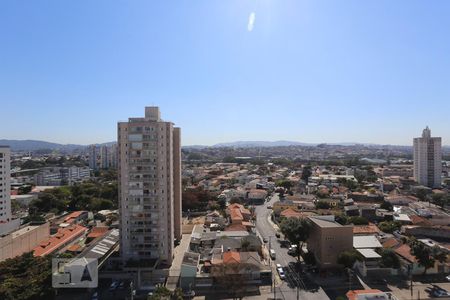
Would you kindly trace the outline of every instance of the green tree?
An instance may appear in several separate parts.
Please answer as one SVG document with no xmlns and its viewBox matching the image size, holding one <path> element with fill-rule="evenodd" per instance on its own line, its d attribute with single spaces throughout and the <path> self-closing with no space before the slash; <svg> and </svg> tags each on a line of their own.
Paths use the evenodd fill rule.
<svg viewBox="0 0 450 300">
<path fill-rule="evenodd" d="M 158 286 L 155 290 L 153 294 L 154 295 L 149 296 L 148 299 L 149 300 L 168 300 L 171 298 L 171 294 L 172 294 L 170 290 L 163 286 Z"/>
<path fill-rule="evenodd" d="M 0 262 L 0 299 L 5 300 L 23 300 L 46 299 L 54 299 L 54 289 L 52 288 L 51 269 L 51 257 L 36 257 L 30 252 L 16 257 Z"/>
<path fill-rule="evenodd" d="M 441 207 L 448 206 L 450 205 L 450 195 L 441 193 L 436 193 L 438 194 L 432 194 L 431 199 L 431 201 L 432 203 Z"/>
<path fill-rule="evenodd" d="M 390 202 L 384 201 L 383 202 L 380 206 L 381 209 L 384 209 L 389 211 L 393 211 L 393 206 Z"/>
<path fill-rule="evenodd" d="M 330 204 L 329 203 L 325 201 L 319 200 L 315 205 L 316 209 L 327 209 L 331 208 Z"/>
<path fill-rule="evenodd" d="M 425 189 L 422 188 L 417 190 L 416 195 L 421 201 L 427 201 L 427 199 L 428 191 Z"/>
<path fill-rule="evenodd" d="M 277 186 L 283 187 L 288 190 L 289 190 L 293 187 L 293 183 L 291 181 L 287 180 L 278 180 L 276 183 Z"/>
<path fill-rule="evenodd" d="M 424 267 L 424 276 L 428 269 L 434 267 L 436 261 L 443 263 L 447 263 L 447 253 L 437 246 L 432 247 L 428 247 L 419 241 L 412 239 L 410 242 L 411 254 L 415 256 L 419 264 Z"/>
<path fill-rule="evenodd" d="M 398 269 L 400 266 L 400 259 L 392 249 L 382 249 L 380 255 L 381 255 L 380 266 L 382 267 Z"/>
<path fill-rule="evenodd" d="M 30 185 L 22 185 L 24 186 L 20 186 L 18 190 L 19 195 L 22 195 L 30 193 L 32 189 L 32 186 Z"/>
<path fill-rule="evenodd" d="M 347 224 L 360 225 L 368 225 L 369 223 L 367 219 L 363 217 L 359 216 L 352 216 L 354 217 L 349 217 L 347 222 L 349 223 Z"/>
<path fill-rule="evenodd" d="M 352 268 L 354 264 L 357 260 L 361 260 L 361 256 L 360 255 L 355 249 L 347 251 L 341 252 L 338 256 L 337 263 L 341 265 L 346 268 Z"/>
<path fill-rule="evenodd" d="M 348 217 L 344 214 L 337 214 L 335 217 L 335 221 L 340 224 L 343 225 L 347 225 L 348 223 Z"/>
<path fill-rule="evenodd" d="M 380 230 L 386 233 L 393 233 L 393 232 L 401 229 L 401 223 L 398 221 L 384 221 L 380 223 L 379 222 L 378 226 Z"/>
<path fill-rule="evenodd" d="M 281 231 L 284 235 L 293 245 L 297 245 L 299 250 L 297 259 L 300 260 L 300 255 L 301 257 L 303 244 L 307 240 L 310 234 L 311 230 L 311 224 L 306 219 L 290 218 L 289 219 L 285 219 L 281 221 L 280 227 Z"/>
</svg>

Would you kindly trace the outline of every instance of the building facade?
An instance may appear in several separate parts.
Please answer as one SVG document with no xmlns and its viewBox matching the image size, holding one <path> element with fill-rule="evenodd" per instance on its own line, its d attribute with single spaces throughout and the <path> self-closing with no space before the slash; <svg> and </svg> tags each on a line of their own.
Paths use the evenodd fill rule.
<svg viewBox="0 0 450 300">
<path fill-rule="evenodd" d="M 0 238 L 0 262 L 9 258 L 12 258 L 23 254 L 24 253 L 32 251 L 36 247 L 43 241 L 49 238 L 50 234 L 49 223 L 44 223 L 44 224 L 36 226 L 27 226 Z"/>
<path fill-rule="evenodd" d="M 10 194 L 10 148 L 7 146 L 0 146 L 0 227 L 1 227 L 12 220 Z"/>
<path fill-rule="evenodd" d="M 161 120 L 158 107 L 145 107 L 145 118 L 131 118 L 126 122 L 118 122 L 118 167 L 120 223 L 121 243 L 120 247 L 122 259 L 126 262 L 132 260 L 146 261 L 150 262 L 156 260 L 170 265 L 173 258 L 174 239 L 181 237 L 181 152 L 180 129 L 174 127 L 173 123 Z"/>
<path fill-rule="evenodd" d="M 100 168 L 103 169 L 108 169 L 110 165 L 110 160 L 109 158 L 110 152 L 107 146 L 105 145 L 104 145 L 100 147 Z"/>
<path fill-rule="evenodd" d="M 95 171 L 98 170 L 98 151 L 96 145 L 90 145 L 89 148 L 89 168 Z"/>
<path fill-rule="evenodd" d="M 333 215 L 330 216 L 318 216 L 310 217 L 309 219 L 312 225 L 311 232 L 307 244 L 308 251 L 313 253 L 320 268 L 335 268 L 339 266 L 337 262 L 339 253 L 353 249 L 353 226 L 344 226 L 336 222 Z"/>
<path fill-rule="evenodd" d="M 427 127 L 423 130 L 422 137 L 413 139 L 414 151 L 414 177 L 415 181 L 422 185 L 432 188 L 440 188 L 442 183 L 442 158 L 441 137 L 431 137 L 431 130 Z"/>
<path fill-rule="evenodd" d="M 70 167 L 49 167 L 41 169 L 38 173 L 34 175 L 34 181 L 35 185 L 40 186 L 51 186 L 72 185 L 79 182 L 82 182 L 90 178 L 90 168 L 86 167 L 79 167 L 74 166 Z"/>
</svg>

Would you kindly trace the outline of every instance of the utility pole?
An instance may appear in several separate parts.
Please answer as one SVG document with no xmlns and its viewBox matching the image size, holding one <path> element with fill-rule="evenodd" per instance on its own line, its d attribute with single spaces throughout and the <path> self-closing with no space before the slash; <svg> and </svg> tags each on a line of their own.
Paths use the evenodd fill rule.
<svg viewBox="0 0 450 300">
<path fill-rule="evenodd" d="M 130 284 L 130 289 L 131 291 L 130 295 L 130 299 L 133 300 L 134 292 L 133 281 L 131 281 Z"/>
</svg>

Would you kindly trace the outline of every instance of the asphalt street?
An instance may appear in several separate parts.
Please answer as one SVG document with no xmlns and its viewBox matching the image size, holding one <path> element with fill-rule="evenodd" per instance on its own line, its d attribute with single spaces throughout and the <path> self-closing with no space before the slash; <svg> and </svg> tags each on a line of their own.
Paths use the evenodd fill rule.
<svg viewBox="0 0 450 300">
<path fill-rule="evenodd" d="M 271 265 L 275 275 L 277 273 L 275 269 L 275 264 L 281 264 L 286 272 L 286 278 L 279 287 L 278 291 L 282 294 L 278 295 L 277 298 L 281 296 L 281 299 L 311 299 L 324 300 L 329 299 L 328 297 L 322 289 L 306 278 L 300 276 L 293 270 L 289 268 L 289 264 L 297 261 L 295 258 L 287 254 L 288 249 L 280 247 L 280 245 L 275 235 L 277 233 L 273 226 L 268 220 L 273 210 L 267 207 L 273 205 L 279 198 L 278 194 L 274 194 L 269 201 L 255 207 L 255 212 L 257 217 L 256 222 L 256 227 L 257 233 L 263 238 L 265 238 L 269 241 L 265 244 L 267 249 L 273 249 L 276 253 L 276 258 Z M 297 295 L 297 287 L 300 287 Z"/>
</svg>

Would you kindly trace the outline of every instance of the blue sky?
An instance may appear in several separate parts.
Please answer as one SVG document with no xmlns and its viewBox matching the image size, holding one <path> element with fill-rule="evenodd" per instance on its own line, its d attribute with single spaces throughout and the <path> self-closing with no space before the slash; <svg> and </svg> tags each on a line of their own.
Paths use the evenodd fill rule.
<svg viewBox="0 0 450 300">
<path fill-rule="evenodd" d="M 145 105 L 160 105 L 163 118 L 183 128 L 183 144 L 209 144 L 240 140 L 293 140 L 307 142 L 367 142 L 393 144 L 410 144 L 427 124 L 431 127 L 433 135 L 442 136 L 446 145 L 450 143 L 450 1 L 363 1 L 273 0 L 97 1 L 28 1 L 0 0 L 0 138 L 21 139 L 39 139 L 57 142 L 86 144 L 116 140 L 116 121 L 143 115 Z"/>
</svg>

